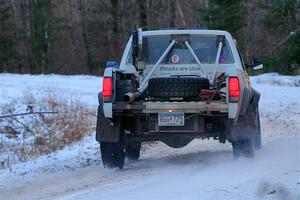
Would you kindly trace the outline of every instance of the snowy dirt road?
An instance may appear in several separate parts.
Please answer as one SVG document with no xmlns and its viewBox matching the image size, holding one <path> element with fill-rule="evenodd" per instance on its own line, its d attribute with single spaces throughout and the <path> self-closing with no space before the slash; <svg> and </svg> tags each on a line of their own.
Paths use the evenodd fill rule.
<svg viewBox="0 0 300 200">
<path fill-rule="evenodd" d="M 261 199 L 296 200 L 300 199 L 300 96 L 300 77 L 287 77 L 274 74 L 252 77 L 253 86 L 262 93 L 260 105 L 263 145 L 262 150 L 256 153 L 255 159 L 247 159 L 233 160 L 230 144 L 220 144 L 216 141 L 195 140 L 183 149 L 172 149 L 161 143 L 152 143 L 144 145 L 141 158 L 138 162 L 126 161 L 124 170 L 105 170 L 101 165 L 96 142 L 88 140 L 80 147 L 82 152 L 91 151 L 89 158 L 97 161 L 83 167 L 78 166 L 68 160 L 76 156 L 76 154 L 67 159 L 59 160 L 61 166 L 68 165 L 68 169 L 56 170 L 57 165 L 48 165 L 55 170 L 43 173 L 38 166 L 26 165 L 36 169 L 39 173 L 28 172 L 24 176 L 14 172 L 5 171 L 0 182 L 0 199 L 129 199 L 244 199 Z M 80 85 L 83 89 L 85 83 Z"/>
</svg>

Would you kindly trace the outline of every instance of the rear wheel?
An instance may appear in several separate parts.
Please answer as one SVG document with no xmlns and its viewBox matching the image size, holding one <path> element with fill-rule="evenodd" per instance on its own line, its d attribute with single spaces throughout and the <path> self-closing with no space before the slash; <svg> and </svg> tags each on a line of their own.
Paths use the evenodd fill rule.
<svg viewBox="0 0 300 200">
<path fill-rule="evenodd" d="M 256 116 L 254 111 L 251 105 L 249 103 L 249 105 L 246 112 L 244 116 L 240 116 L 236 126 L 232 129 L 232 135 L 239 138 L 240 139 L 233 138 L 232 145 L 234 158 L 237 158 L 241 156 L 245 157 L 252 158 L 256 155 L 254 150 L 256 145 L 256 139 L 259 140 L 258 132 L 255 130 L 257 130 L 254 123 L 255 116 Z"/>
<path fill-rule="evenodd" d="M 126 157 L 127 157 L 132 160 L 138 160 L 140 156 L 141 143 L 139 142 L 133 142 L 135 143 L 131 143 L 127 145 L 126 149 L 125 153 L 126 151 Z"/>
<path fill-rule="evenodd" d="M 125 153 L 120 142 L 116 143 L 101 142 L 100 145 L 101 155 L 103 166 L 106 168 L 114 168 L 118 167 L 118 168 L 122 169 L 124 165 L 125 155 Z"/>
</svg>

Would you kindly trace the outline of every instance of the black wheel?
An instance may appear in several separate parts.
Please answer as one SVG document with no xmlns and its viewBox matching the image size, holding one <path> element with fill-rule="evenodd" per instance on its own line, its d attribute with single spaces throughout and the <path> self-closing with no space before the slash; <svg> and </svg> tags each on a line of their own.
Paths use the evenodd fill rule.
<svg viewBox="0 0 300 200">
<path fill-rule="evenodd" d="M 101 142 L 100 145 L 102 162 L 104 167 L 107 168 L 114 168 L 118 167 L 121 169 L 122 169 L 124 165 L 125 155 L 124 149 L 123 149 L 121 144 L 119 143 L 113 143 Z"/>
<path fill-rule="evenodd" d="M 209 80 L 205 78 L 193 78 L 173 77 L 169 77 L 167 78 L 153 78 L 149 80 L 148 87 L 148 94 L 153 97 L 169 98 L 172 97 L 183 97 L 187 98 L 192 97 L 198 97 L 201 90 L 202 89 L 208 89 L 210 85 L 209 84 Z"/>
<path fill-rule="evenodd" d="M 127 157 L 132 160 L 138 160 L 140 156 L 141 143 L 139 142 L 133 142 L 135 143 L 128 144 L 126 147 L 126 157 Z"/>
<path fill-rule="evenodd" d="M 237 158 L 241 156 L 249 158 L 253 158 L 255 155 L 255 151 L 254 151 L 256 143 L 256 137 L 258 137 L 257 130 L 254 123 L 255 116 L 255 112 L 250 104 L 249 105 L 245 114 L 245 115 L 239 117 L 237 124 L 231 131 L 233 154 L 234 158 Z"/>
</svg>

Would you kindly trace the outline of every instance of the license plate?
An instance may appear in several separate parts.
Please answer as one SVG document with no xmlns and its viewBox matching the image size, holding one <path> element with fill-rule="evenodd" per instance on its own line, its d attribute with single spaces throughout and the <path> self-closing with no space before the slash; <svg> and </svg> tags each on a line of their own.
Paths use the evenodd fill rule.
<svg viewBox="0 0 300 200">
<path fill-rule="evenodd" d="M 158 125 L 161 126 L 184 126 L 184 113 L 177 112 L 175 113 L 159 113 L 158 116 Z"/>
</svg>

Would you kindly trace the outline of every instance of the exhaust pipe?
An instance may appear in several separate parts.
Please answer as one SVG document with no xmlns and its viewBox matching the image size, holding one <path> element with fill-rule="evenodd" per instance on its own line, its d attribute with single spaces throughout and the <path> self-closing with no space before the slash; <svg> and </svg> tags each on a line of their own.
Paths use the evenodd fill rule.
<svg viewBox="0 0 300 200">
<path fill-rule="evenodd" d="M 133 101 L 141 96 L 141 93 L 140 92 L 136 92 L 132 93 L 134 92 L 129 92 L 124 95 L 124 100 L 129 103 L 133 102 Z"/>
</svg>

